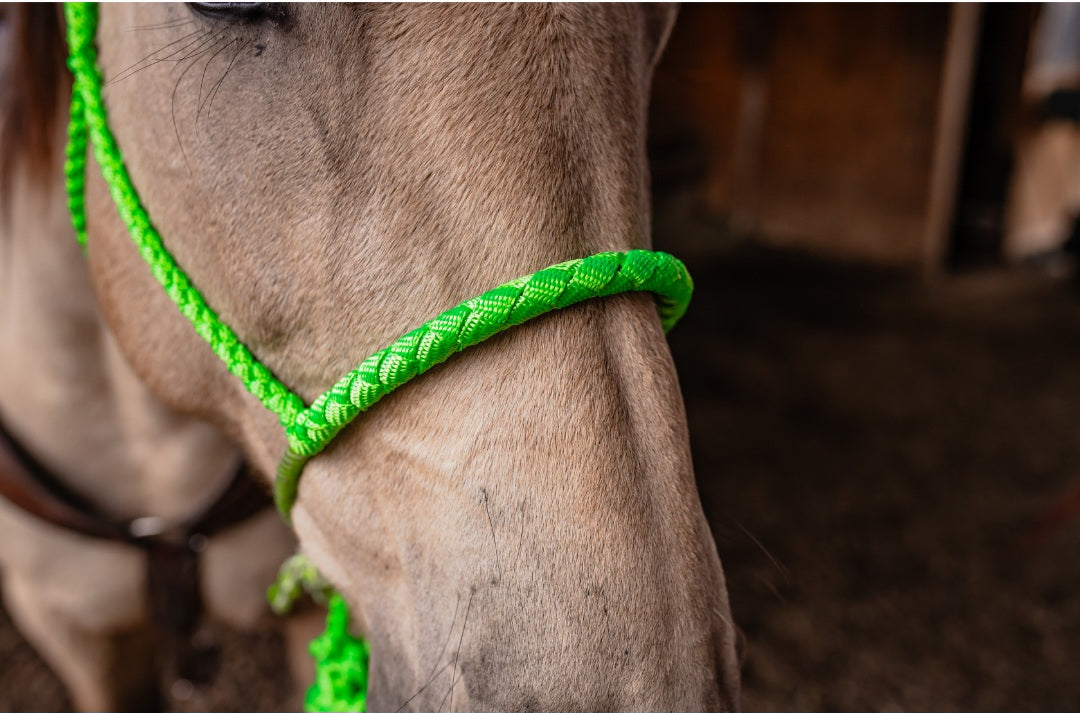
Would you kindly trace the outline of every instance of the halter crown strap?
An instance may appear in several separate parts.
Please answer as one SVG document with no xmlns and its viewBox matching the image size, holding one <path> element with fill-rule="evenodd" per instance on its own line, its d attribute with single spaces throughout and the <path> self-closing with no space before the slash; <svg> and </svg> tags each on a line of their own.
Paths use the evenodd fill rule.
<svg viewBox="0 0 1080 713">
<path fill-rule="evenodd" d="M 91 145 L 118 211 L 139 251 L 170 298 L 227 367 L 265 407 L 277 414 L 286 431 L 288 448 L 279 465 L 274 491 L 275 503 L 286 521 L 296 498 L 299 478 L 306 461 L 323 450 L 344 427 L 385 395 L 463 349 L 479 343 L 504 330 L 545 313 L 593 298 L 635 291 L 655 292 L 664 331 L 673 327 L 687 309 L 694 285 L 683 263 L 667 253 L 649 251 L 607 252 L 561 263 L 511 281 L 449 309 L 367 358 L 307 407 L 304 402 L 259 361 L 208 304 L 163 243 L 135 189 L 126 168 L 117 141 L 109 129 L 96 50 L 97 5 L 73 2 L 65 5 L 70 68 L 74 76 L 66 170 L 70 211 L 78 238 L 85 245 L 86 231 L 84 192 L 87 141 Z"/>
</svg>

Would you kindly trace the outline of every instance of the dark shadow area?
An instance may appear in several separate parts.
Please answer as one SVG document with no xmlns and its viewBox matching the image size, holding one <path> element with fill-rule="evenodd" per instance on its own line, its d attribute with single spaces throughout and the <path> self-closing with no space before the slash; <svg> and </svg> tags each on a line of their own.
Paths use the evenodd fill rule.
<svg viewBox="0 0 1080 713">
<path fill-rule="evenodd" d="M 987 271 L 928 284 L 901 274 L 744 245 L 717 259 L 690 265 L 698 286 L 691 310 L 671 338 L 686 401 L 700 492 L 726 569 L 734 614 L 745 634 L 744 705 L 747 710 L 1065 710 L 1080 707 L 1080 681 L 1074 671 L 1080 652 L 1080 519 L 1069 518 L 1036 537 L 1035 528 L 1059 499 L 1080 483 L 1080 368 L 1080 297 L 1070 285 L 1022 271 Z"/>
</svg>

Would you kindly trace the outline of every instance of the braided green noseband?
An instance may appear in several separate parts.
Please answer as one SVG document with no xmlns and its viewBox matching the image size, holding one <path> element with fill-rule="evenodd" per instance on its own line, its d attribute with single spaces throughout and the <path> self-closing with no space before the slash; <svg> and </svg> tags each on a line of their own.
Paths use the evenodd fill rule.
<svg viewBox="0 0 1080 713">
<path fill-rule="evenodd" d="M 65 170 L 70 210 L 77 237 L 85 247 L 86 235 L 84 188 L 88 140 L 128 233 L 159 283 L 183 315 L 229 369 L 264 406 L 279 416 L 289 445 L 279 465 L 274 490 L 275 503 L 287 522 L 296 497 L 300 474 L 307 460 L 322 451 L 343 428 L 385 395 L 453 355 L 504 330 L 545 313 L 589 299 L 634 291 L 655 292 L 663 328 L 669 331 L 685 312 L 692 292 L 692 281 L 682 262 L 665 253 L 641 250 L 602 253 L 561 263 L 511 281 L 449 309 L 367 358 L 308 406 L 251 353 L 228 325 L 222 322 L 166 248 L 132 184 L 116 140 L 108 125 L 95 44 L 98 12 L 95 3 L 70 2 L 65 4 L 70 68 L 74 79 Z M 328 709 L 363 705 L 363 694 L 323 697 L 308 705 Z M 341 598 L 330 600 L 338 631 L 347 629 L 347 611 Z M 334 651 L 335 643 L 323 647 Z"/>
</svg>

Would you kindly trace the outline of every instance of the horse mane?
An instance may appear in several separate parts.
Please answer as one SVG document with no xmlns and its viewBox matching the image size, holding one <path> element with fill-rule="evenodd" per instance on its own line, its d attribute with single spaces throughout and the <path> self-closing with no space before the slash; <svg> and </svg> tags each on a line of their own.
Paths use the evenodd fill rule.
<svg viewBox="0 0 1080 713">
<path fill-rule="evenodd" d="M 0 11 L 6 37 L 0 44 L 3 62 L 0 77 L 0 196 L 7 199 L 15 172 L 23 168 L 35 180 L 46 180 L 54 169 L 56 124 L 59 120 L 61 98 L 70 87 L 71 79 L 65 65 L 66 52 L 59 7 L 54 3 L 33 4 L 21 3 Z"/>
</svg>

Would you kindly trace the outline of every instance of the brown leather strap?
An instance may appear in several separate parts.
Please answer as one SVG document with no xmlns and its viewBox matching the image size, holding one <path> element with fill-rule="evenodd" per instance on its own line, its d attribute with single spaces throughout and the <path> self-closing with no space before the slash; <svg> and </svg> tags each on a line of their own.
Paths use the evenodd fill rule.
<svg viewBox="0 0 1080 713">
<path fill-rule="evenodd" d="M 83 498 L 64 485 L 46 468 L 13 438 L 0 419 L 0 496 L 43 521 L 82 535 L 107 540 L 129 542 L 134 539 L 126 526 L 110 520 Z"/>
<path fill-rule="evenodd" d="M 153 620 L 171 644 L 176 675 L 197 682 L 204 682 L 213 676 L 215 651 L 200 649 L 193 644 L 192 636 L 202 616 L 203 606 L 199 585 L 199 554 L 205 545 L 205 539 L 242 522 L 272 505 L 269 494 L 255 483 L 244 464 L 238 467 L 228 486 L 209 508 L 174 527 L 146 536 L 133 532 L 131 523 L 112 520 L 84 498 L 70 489 L 13 437 L 0 419 L 0 496 L 42 521 L 81 535 L 138 546 L 147 553 L 147 588 Z"/>
<path fill-rule="evenodd" d="M 272 508 L 272 499 L 267 489 L 257 482 L 256 478 L 246 463 L 242 463 L 235 472 L 227 488 L 205 511 L 181 524 L 180 528 L 190 536 L 199 535 L 208 538 L 234 526 L 263 511 Z"/>
<path fill-rule="evenodd" d="M 196 535 L 209 537 L 237 524 L 269 507 L 272 502 L 267 492 L 254 482 L 243 463 L 237 470 L 225 491 L 205 510 L 165 532 L 144 536 L 132 532 L 130 522 L 119 522 L 108 517 L 83 497 L 66 486 L 13 437 L 0 418 L 0 496 L 43 521 L 76 533 L 95 538 L 124 542 L 147 548 L 154 539 L 162 539 L 173 545 L 179 543 L 190 545 L 189 539 Z"/>
</svg>

